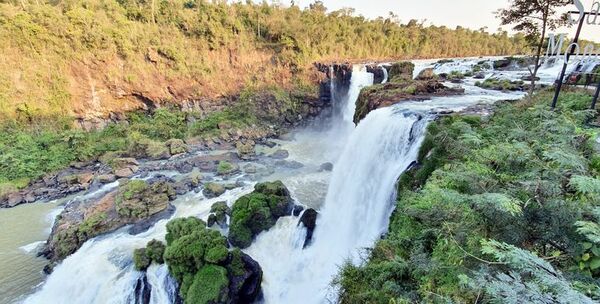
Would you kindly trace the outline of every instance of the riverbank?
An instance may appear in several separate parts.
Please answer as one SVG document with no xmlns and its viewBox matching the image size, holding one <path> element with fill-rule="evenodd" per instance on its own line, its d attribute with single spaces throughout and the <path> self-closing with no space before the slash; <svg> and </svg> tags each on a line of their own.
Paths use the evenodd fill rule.
<svg viewBox="0 0 600 304">
<path fill-rule="evenodd" d="M 600 299 L 597 281 L 600 275 L 600 243 L 597 238 L 599 218 L 596 211 L 600 197 L 600 173 L 596 125 L 598 118 L 597 112 L 588 110 L 592 98 L 587 91 L 563 91 L 557 111 L 549 111 L 551 92 L 542 91 L 532 98 L 498 105 L 491 117 L 465 116 L 456 115 L 443 118 L 430 125 L 416 164 L 399 178 L 396 208 L 391 218 L 388 232 L 373 248 L 365 253 L 368 258 L 364 265 L 346 264 L 336 280 L 342 303 L 400 303 L 449 301 L 456 302 L 503 301 L 528 302 L 543 298 L 563 303 L 589 303 Z"/>
</svg>

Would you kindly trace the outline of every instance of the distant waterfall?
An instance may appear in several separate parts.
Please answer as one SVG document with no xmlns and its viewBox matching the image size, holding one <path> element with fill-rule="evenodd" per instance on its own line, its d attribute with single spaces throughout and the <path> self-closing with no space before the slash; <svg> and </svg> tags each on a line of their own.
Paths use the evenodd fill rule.
<svg viewBox="0 0 600 304">
<path fill-rule="evenodd" d="M 291 219 L 280 220 L 276 228 L 262 235 L 247 252 L 261 263 L 265 272 L 263 286 L 266 303 L 324 303 L 328 297 L 335 302 L 336 292 L 329 289 L 329 284 L 337 272 L 340 265 L 348 258 L 358 264 L 360 249 L 367 247 L 371 247 L 387 228 L 395 192 L 395 183 L 398 177 L 416 158 L 427 122 L 421 115 L 401 112 L 392 107 L 373 111 L 361 122 L 351 135 L 334 169 L 324 206 L 320 214 L 311 246 L 302 251 L 301 237 L 305 231 L 296 227 L 297 220 Z"/>
<path fill-rule="evenodd" d="M 382 70 L 384 75 L 384 79 L 382 80 L 381 84 L 384 84 L 388 82 L 388 79 L 389 77 L 387 69 L 382 65 L 380 65 L 380 66 Z"/>
</svg>

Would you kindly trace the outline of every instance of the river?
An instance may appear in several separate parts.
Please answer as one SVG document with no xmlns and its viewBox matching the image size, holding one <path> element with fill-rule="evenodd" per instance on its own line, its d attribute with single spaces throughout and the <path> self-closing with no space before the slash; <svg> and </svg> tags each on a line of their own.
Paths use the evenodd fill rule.
<svg viewBox="0 0 600 304">
<path fill-rule="evenodd" d="M 352 122 L 356 100 L 361 88 L 373 83 L 373 75 L 355 65 L 347 95 L 334 101 L 341 111 L 327 123 L 328 128 L 318 125 L 293 132 L 288 140 L 277 140 L 277 148 L 260 148 L 267 154 L 277 149 L 289 150 L 289 160 L 302 163 L 304 167 L 295 169 L 280 169 L 260 180 L 282 180 L 298 204 L 317 209 L 319 214 L 312 245 L 303 250 L 305 229 L 298 226 L 298 217 L 291 216 L 280 218 L 275 227 L 259 235 L 253 244 L 244 251 L 261 264 L 264 272 L 263 289 L 265 303 L 317 303 L 336 302 L 336 290 L 329 285 L 340 265 L 346 261 L 360 264 L 362 249 L 371 246 L 386 231 L 389 217 L 394 205 L 396 178 L 415 160 L 427 124 L 441 111 L 458 111 L 477 104 L 488 104 L 501 100 L 521 98 L 525 93 L 489 91 L 474 86 L 476 80 L 468 79 L 462 85 L 466 95 L 434 98 L 423 102 L 406 102 L 373 111 L 356 128 Z M 46 278 L 42 275 L 43 259 L 35 257 L 35 247 L 48 236 L 52 220 L 60 210 L 59 202 L 30 204 L 0 211 L 0 303 L 135 303 L 135 283 L 142 274 L 132 268 L 132 249 L 143 247 L 151 238 L 164 239 L 166 220 L 160 221 L 144 233 L 133 236 L 121 230 L 87 241 L 77 252 L 66 259 Z M 206 220 L 211 205 L 217 201 L 226 201 L 230 205 L 239 197 L 252 191 L 254 181 L 241 174 L 229 179 L 245 181 L 244 186 L 227 192 L 218 198 L 207 199 L 200 193 L 187 193 L 173 202 L 177 209 L 173 217 L 197 216 Z M 151 303 L 169 303 L 173 301 L 175 289 L 165 266 L 152 266 L 148 271 L 148 280 L 152 288 Z M 415 61 L 415 74 L 426 67 L 434 67 L 437 73 L 468 70 L 482 58 L 472 58 L 439 65 L 432 61 Z M 543 67 L 540 73 L 541 82 L 550 83 L 556 78 L 560 64 Z M 485 75 L 499 74 L 517 80 L 528 72 L 522 71 L 499 72 L 490 70 Z M 320 165 L 329 162 L 333 164 L 333 172 L 320 170 Z"/>
</svg>

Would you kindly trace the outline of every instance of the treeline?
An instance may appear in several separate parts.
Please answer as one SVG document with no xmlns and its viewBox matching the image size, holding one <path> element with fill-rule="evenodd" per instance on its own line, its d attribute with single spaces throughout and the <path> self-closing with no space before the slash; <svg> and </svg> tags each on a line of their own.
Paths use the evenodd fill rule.
<svg viewBox="0 0 600 304">
<path fill-rule="evenodd" d="M 351 8 L 330 12 L 318 1 L 305 9 L 274 4 L 246 2 L 229 3 L 225 1 L 163 0 L 58 0 L 54 1 L 0 0 L 0 114 L 14 116 L 16 110 L 27 115 L 88 113 L 92 110 L 103 113 L 136 107 L 130 96 L 143 93 L 145 98 L 167 102 L 235 94 L 247 86 L 275 85 L 286 86 L 311 79 L 309 67 L 313 61 L 332 60 L 403 58 L 421 58 L 513 54 L 528 52 L 525 39 L 519 35 L 512 37 L 504 32 L 495 34 L 461 28 L 453 29 L 424 25 L 413 20 L 403 25 L 395 15 L 371 20 L 358 16 Z"/>
</svg>

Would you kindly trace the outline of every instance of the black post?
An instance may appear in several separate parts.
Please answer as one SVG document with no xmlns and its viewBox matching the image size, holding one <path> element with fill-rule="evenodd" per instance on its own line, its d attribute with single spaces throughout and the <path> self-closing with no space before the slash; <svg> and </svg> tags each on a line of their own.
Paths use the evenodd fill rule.
<svg viewBox="0 0 600 304">
<path fill-rule="evenodd" d="M 596 105 L 596 103 L 600 94 L 600 78 L 599 80 L 595 94 L 592 101 L 591 109 L 595 109 Z"/>
<path fill-rule="evenodd" d="M 562 70 L 557 83 L 556 84 L 556 88 L 555 93 L 551 107 L 553 109 L 555 109 L 557 102 L 562 86 L 569 60 L 571 56 L 572 56 L 574 52 L 576 47 L 571 45 L 568 55 L 567 53 L 566 61 L 564 62 Z M 578 42 L 582 27 L 586 18 L 585 18 L 587 14 L 584 14 L 581 18 L 578 27 L 577 31 L 572 43 L 578 43 Z"/>
</svg>

